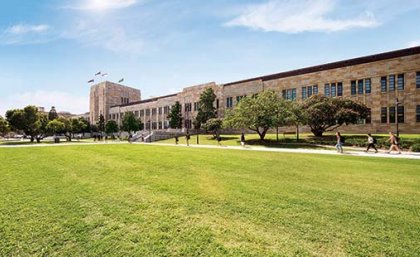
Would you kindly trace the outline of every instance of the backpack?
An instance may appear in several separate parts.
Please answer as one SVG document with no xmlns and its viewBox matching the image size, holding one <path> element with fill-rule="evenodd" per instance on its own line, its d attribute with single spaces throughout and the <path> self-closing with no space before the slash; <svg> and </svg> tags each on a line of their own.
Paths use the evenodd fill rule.
<svg viewBox="0 0 420 257">
<path fill-rule="evenodd" d="M 373 138 L 373 144 L 377 144 L 377 139 L 375 138 Z"/>
<path fill-rule="evenodd" d="M 396 136 L 395 137 L 395 142 L 394 143 L 398 145 L 399 143 L 400 145 L 400 137 Z"/>
<path fill-rule="evenodd" d="M 343 145 L 345 142 L 345 137 L 341 136 L 340 139 L 340 141 Z"/>
</svg>

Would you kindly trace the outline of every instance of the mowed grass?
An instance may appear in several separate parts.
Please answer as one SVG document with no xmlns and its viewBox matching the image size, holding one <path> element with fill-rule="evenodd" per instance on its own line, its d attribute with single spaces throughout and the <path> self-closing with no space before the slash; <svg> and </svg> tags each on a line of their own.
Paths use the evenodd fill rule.
<svg viewBox="0 0 420 257">
<path fill-rule="evenodd" d="M 123 145 L 103 145 L 0 149 L 0 256 L 271 256 L 418 256 L 420 252 L 420 162 L 415 160 L 376 159 L 358 157 L 272 153 L 217 149 L 202 149 L 129 144 Z"/>
</svg>

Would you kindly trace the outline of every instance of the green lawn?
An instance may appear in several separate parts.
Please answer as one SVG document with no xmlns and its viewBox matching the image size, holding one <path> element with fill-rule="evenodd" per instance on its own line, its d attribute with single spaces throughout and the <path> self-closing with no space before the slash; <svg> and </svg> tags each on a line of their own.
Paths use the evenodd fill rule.
<svg viewBox="0 0 420 257">
<path fill-rule="evenodd" d="M 199 149 L 144 145 L 103 145 L 30 148 L 0 148 L 0 256 L 385 256 L 418 256 L 420 252 L 420 161 L 341 156 L 293 154 L 214 149 Z"/>
</svg>

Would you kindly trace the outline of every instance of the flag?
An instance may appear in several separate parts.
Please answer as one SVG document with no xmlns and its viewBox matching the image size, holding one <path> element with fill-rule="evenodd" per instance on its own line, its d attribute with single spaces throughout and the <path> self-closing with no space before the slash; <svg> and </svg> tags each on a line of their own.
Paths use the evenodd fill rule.
<svg viewBox="0 0 420 257">
<path fill-rule="evenodd" d="M 118 83 L 120 83 L 124 81 L 124 78 L 123 78 L 119 80 Z"/>
<path fill-rule="evenodd" d="M 107 76 L 108 76 L 108 73 L 102 73 L 101 77 L 102 75 L 102 77 Z"/>
<path fill-rule="evenodd" d="M 96 73 L 95 76 L 101 75 L 101 71 L 100 71 Z"/>
<path fill-rule="evenodd" d="M 93 83 L 94 81 L 94 79 L 92 79 L 87 82 L 89 83 Z"/>
</svg>

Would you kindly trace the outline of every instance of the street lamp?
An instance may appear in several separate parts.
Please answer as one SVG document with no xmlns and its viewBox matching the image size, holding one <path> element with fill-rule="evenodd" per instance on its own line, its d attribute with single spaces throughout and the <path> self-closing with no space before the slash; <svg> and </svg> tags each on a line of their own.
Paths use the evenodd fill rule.
<svg viewBox="0 0 420 257">
<path fill-rule="evenodd" d="M 398 107 L 401 103 L 399 101 L 397 97 L 395 100 L 395 107 L 396 105 L 395 109 L 396 125 L 396 132 L 398 138 L 399 136 L 399 126 L 398 111 Z"/>
<path fill-rule="evenodd" d="M 152 129 L 151 125 L 151 121 L 149 118 L 148 122 L 149 126 L 149 143 L 151 143 L 151 133 Z"/>
</svg>

